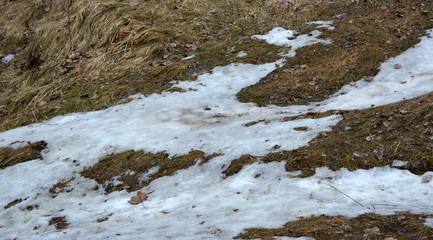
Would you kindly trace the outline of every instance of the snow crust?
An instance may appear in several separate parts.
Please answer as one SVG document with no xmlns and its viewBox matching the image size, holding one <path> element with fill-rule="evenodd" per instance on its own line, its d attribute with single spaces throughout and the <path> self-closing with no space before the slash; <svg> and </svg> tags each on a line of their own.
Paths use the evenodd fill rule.
<svg viewBox="0 0 433 240">
<path fill-rule="evenodd" d="M 354 216 L 364 213 L 392 214 L 397 211 L 404 211 L 432 213 L 433 182 L 422 183 L 422 178 L 407 171 L 386 167 L 350 172 L 344 169 L 334 172 L 324 168 L 318 168 L 314 177 L 296 178 L 298 172 L 285 172 L 285 160 L 266 164 L 256 163 L 246 166 L 236 175 L 226 178 L 221 173 L 233 159 L 245 154 L 261 156 L 273 151 L 292 150 L 304 146 L 322 131 L 329 131 L 342 117 L 335 115 L 319 119 L 300 119 L 292 121 L 281 121 L 284 117 L 300 115 L 312 111 L 365 108 L 412 98 L 433 90 L 432 67 L 428 64 L 432 59 L 433 40 L 424 36 L 421 42 L 401 55 L 382 64 L 381 70 L 372 82 L 358 81 L 356 88 L 346 86 L 327 101 L 306 106 L 274 107 L 258 107 L 254 104 L 237 102 L 236 95 L 241 89 L 256 83 L 284 63 L 284 59 L 262 65 L 234 64 L 214 68 L 212 72 L 200 75 L 196 81 L 176 83 L 173 87 L 182 88 L 185 92 L 165 92 L 148 96 L 135 95 L 130 102 L 99 111 L 71 114 L 54 118 L 48 121 L 0 133 L 0 146 L 18 146 L 15 142 L 45 140 L 49 148 L 44 152 L 42 161 L 37 159 L 0 170 L 1 193 L 0 208 L 17 199 L 24 200 L 9 209 L 0 209 L 0 235 L 5 238 L 36 239 L 100 239 L 109 237 L 119 239 L 229 239 L 249 227 L 278 227 L 299 217 L 320 214 Z M 126 202 L 134 194 L 123 191 L 104 195 L 102 190 L 92 190 L 98 183 L 78 175 L 84 167 L 93 166 L 101 157 L 131 149 L 152 152 L 165 151 L 171 155 L 188 153 L 191 149 L 224 154 L 204 164 L 178 171 L 175 175 L 157 179 L 141 191 L 149 194 L 149 199 L 141 205 L 132 206 Z M 284 57 L 292 57 L 300 47 L 318 43 L 331 44 L 330 40 L 317 39 L 321 31 L 315 30 L 310 34 L 295 36 L 294 31 L 277 28 L 267 34 L 253 36 L 269 43 L 287 46 L 290 50 Z M 73 178 L 66 192 L 59 193 L 54 199 L 48 191 L 54 184 Z M 66 230 L 58 231 L 47 223 L 52 217 L 65 216 L 69 224 Z M 308 127 L 309 131 L 295 131 L 296 127 Z M 143 175 L 144 179 L 159 168 L 155 168 Z M 401 69 L 393 69 L 395 62 L 403 65 Z M 397 78 L 408 82 L 402 85 Z M 34 206 L 32 211 L 25 210 L 29 206 Z M 323 23 L 316 23 L 323 27 L 330 27 Z M 247 127 L 250 122 L 258 122 Z"/>
</svg>

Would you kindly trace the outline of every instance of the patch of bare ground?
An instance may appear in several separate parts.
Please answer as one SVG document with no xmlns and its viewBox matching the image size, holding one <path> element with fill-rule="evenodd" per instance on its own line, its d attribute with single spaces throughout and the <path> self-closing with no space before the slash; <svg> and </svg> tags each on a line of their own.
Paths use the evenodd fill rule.
<svg viewBox="0 0 433 240">
<path fill-rule="evenodd" d="M 175 174 L 177 170 L 189 168 L 197 163 L 201 165 L 218 155 L 207 155 L 203 152 L 194 150 L 185 155 L 169 157 L 167 153 L 163 152 L 155 153 L 146 153 L 142 151 L 129 151 L 113 155 L 100 160 L 97 164 L 90 168 L 84 169 L 81 175 L 88 178 L 95 179 L 98 183 L 103 185 L 104 189 L 107 194 L 114 191 L 126 190 L 130 192 L 135 191 L 142 188 L 158 178 Z M 122 182 L 117 184 L 112 183 L 114 179 Z M 154 172 L 150 173 L 150 169 L 156 169 Z"/>
<path fill-rule="evenodd" d="M 379 239 L 392 238 L 401 240 L 418 239 L 432 239 L 433 233 L 433 229 L 424 225 L 425 219 L 432 216 L 420 214 L 415 214 L 403 213 L 391 215 L 379 215 L 370 213 L 364 214 L 354 218 L 339 216 L 315 216 L 307 218 L 301 218 L 296 221 L 286 223 L 283 228 L 271 229 L 263 229 L 255 228 L 247 229 L 236 237 L 236 239 L 257 239 L 270 240 L 280 236 L 295 237 L 310 237 L 316 239 L 330 240 L 333 239 L 348 239 L 352 240 Z"/>
<path fill-rule="evenodd" d="M 345 117 L 329 132 L 323 132 L 309 143 L 309 146 L 303 147 L 296 150 L 269 154 L 259 159 L 249 156 L 244 156 L 239 159 L 234 160 L 224 173 L 228 176 L 233 172 L 237 173 L 242 167 L 255 161 L 269 162 L 274 161 L 286 161 L 286 171 L 302 170 L 301 178 L 314 175 L 316 167 L 327 167 L 333 170 L 344 168 L 351 170 L 362 169 L 368 169 L 379 166 L 392 165 L 394 160 L 407 161 L 407 165 L 402 168 L 417 174 L 422 174 L 427 171 L 433 171 L 433 92 L 421 97 L 371 109 L 339 112 Z M 314 114 L 308 114 L 303 117 L 314 117 Z"/>
<path fill-rule="evenodd" d="M 350 1 L 336 1 L 330 4 L 323 0 L 321 5 L 312 4 L 304 6 L 294 13 L 294 29 L 303 34 L 308 33 L 315 28 L 315 25 L 305 25 L 305 21 L 320 20 L 334 20 L 335 30 L 320 29 L 323 33 L 321 37 L 330 39 L 334 42 L 329 45 L 312 45 L 298 50 L 296 57 L 287 59 L 287 64 L 269 75 L 258 83 L 242 90 L 237 96 L 241 102 L 254 102 L 261 106 L 265 106 L 271 104 L 283 106 L 298 104 L 306 104 L 323 100 L 339 90 L 342 86 L 376 74 L 381 63 L 391 57 L 398 55 L 419 41 L 419 37 L 425 34 L 425 30 L 433 27 L 433 16 L 432 3 L 424 1 L 359 1 L 359 4 L 346 4 Z"/>
<path fill-rule="evenodd" d="M 49 220 L 49 225 L 54 225 L 57 230 L 59 230 L 66 229 L 70 223 L 68 223 L 66 217 L 64 216 L 60 217 L 54 217 Z"/>
<path fill-rule="evenodd" d="M 6 147 L 0 148 L 0 169 L 3 169 L 7 167 L 12 166 L 16 164 L 37 159 L 42 159 L 41 152 L 47 147 L 47 143 L 43 141 L 38 141 L 40 142 L 29 143 L 25 146 L 15 149 L 10 147 Z"/>
</svg>

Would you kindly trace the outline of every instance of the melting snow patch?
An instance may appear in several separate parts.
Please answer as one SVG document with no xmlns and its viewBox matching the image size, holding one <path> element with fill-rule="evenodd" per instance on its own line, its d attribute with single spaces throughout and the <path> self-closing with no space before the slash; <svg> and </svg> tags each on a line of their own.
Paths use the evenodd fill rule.
<svg viewBox="0 0 433 240">
<path fill-rule="evenodd" d="M 195 55 L 192 55 L 182 58 L 182 60 L 187 60 L 195 58 Z"/>
<path fill-rule="evenodd" d="M 430 63 L 433 61 L 433 45 L 432 30 L 428 31 L 429 36 L 425 36 L 421 38 L 421 42 L 417 44 L 400 55 L 385 62 L 381 66 L 380 72 L 375 76 L 373 81 L 369 82 L 362 80 L 356 82 L 357 89 L 347 84 L 331 98 L 321 103 L 325 105 L 324 112 L 330 109 L 349 110 L 360 109 L 389 104 L 395 102 L 416 97 L 433 91 L 433 64 Z M 396 70 L 395 64 L 400 64 L 406 67 Z"/>
<path fill-rule="evenodd" d="M 4 57 L 0 59 L 1 62 L 5 64 L 7 64 L 13 59 L 15 55 L 13 54 L 9 54 Z"/>
<path fill-rule="evenodd" d="M 425 222 L 424 224 L 429 227 L 433 228 L 433 218 L 427 218 L 426 217 Z"/>
<path fill-rule="evenodd" d="M 394 160 L 392 164 L 393 167 L 402 167 L 406 166 L 408 162 L 407 161 L 395 160 Z"/>
<path fill-rule="evenodd" d="M 84 238 L 100 239 L 110 237 L 121 239 L 145 238 L 150 239 L 225 239 L 233 237 L 246 228 L 255 227 L 274 228 L 301 217 L 324 214 L 354 217 L 364 213 L 391 214 L 397 211 L 432 213 L 433 183 L 407 171 L 386 167 L 350 172 L 344 169 L 334 172 L 326 168 L 316 168 L 316 175 L 308 178 L 295 178 L 299 172 L 289 173 L 285 171 L 285 161 L 264 164 L 257 162 L 244 167 L 238 174 L 224 178 L 221 172 L 234 159 L 246 154 L 261 156 L 273 151 L 275 145 L 281 146 L 278 150 L 292 150 L 306 145 L 322 131 L 329 131 L 342 117 L 337 115 L 316 119 L 301 119 L 290 121 L 282 121 L 285 117 L 333 109 L 354 109 L 389 103 L 417 96 L 433 90 L 432 71 L 433 40 L 424 37 L 421 42 L 398 57 L 383 64 L 382 69 L 372 83 L 358 82 L 358 88 L 346 89 L 347 95 L 337 94 L 327 101 L 306 106 L 279 107 L 275 106 L 259 107 L 252 103 L 239 103 L 235 96 L 242 88 L 255 84 L 284 63 L 284 59 L 263 65 L 235 64 L 214 68 L 211 73 L 201 74 L 195 82 L 180 82 L 173 87 L 187 89 L 185 93 L 168 91 L 148 96 L 136 95 L 131 102 L 99 111 L 60 116 L 44 122 L 0 133 L 0 146 L 7 146 L 17 141 L 47 141 L 48 147 L 41 160 L 29 161 L 0 170 L 0 180 L 4 194 L 0 195 L 0 207 L 19 199 L 23 201 L 10 208 L 0 210 L 0 235 L 9 238 L 79 239 Z M 126 202 L 133 194 L 123 191 L 104 195 L 102 189 L 94 190 L 97 182 L 81 177 L 79 173 L 84 167 L 93 166 L 102 157 L 132 149 L 153 152 L 165 151 L 171 155 L 186 154 L 192 149 L 223 154 L 204 164 L 177 171 L 175 175 L 157 179 L 141 190 L 149 195 L 149 200 L 133 207 Z M 256 38 L 291 47 L 289 56 L 294 56 L 298 48 L 317 43 L 329 44 L 330 40 L 317 39 L 321 31 L 315 30 L 309 35 L 294 36 L 293 31 L 276 28 L 267 35 L 255 35 Z M 415 74 L 407 84 L 394 83 L 399 76 L 406 80 L 404 69 L 399 69 L 397 76 L 391 68 L 397 62 L 403 64 Z M 58 232 L 47 224 L 50 218 L 64 215 L 69 224 L 67 229 Z M 54 184 L 73 178 L 68 184 L 72 191 L 59 193 L 54 199 L 48 191 Z M 309 131 L 295 131 L 294 128 L 309 126 Z M 39 207 L 31 211 L 22 210 L 31 205 Z M 260 122 L 248 127 L 245 123 Z M 159 170 L 155 168 L 146 174 Z"/>
<path fill-rule="evenodd" d="M 330 26 L 332 25 L 333 21 L 313 21 L 305 23 L 308 25 L 319 25 L 315 28 L 327 28 L 329 30 L 334 30 L 335 28 L 334 26 Z"/>
<path fill-rule="evenodd" d="M 242 57 L 247 56 L 247 53 L 243 51 L 239 51 L 241 52 L 238 52 L 237 57 Z"/>
<path fill-rule="evenodd" d="M 294 57 L 296 54 L 296 50 L 303 47 L 319 43 L 326 44 L 330 44 L 333 42 L 329 39 L 324 40 L 316 37 L 321 36 L 321 31 L 315 30 L 307 34 L 300 35 L 295 37 L 295 31 L 291 30 L 286 30 L 280 27 L 276 27 L 268 33 L 264 35 L 255 35 L 251 37 L 254 39 L 260 39 L 265 40 L 268 44 L 272 44 L 282 46 L 290 47 L 290 52 L 282 56 L 289 57 Z"/>
<path fill-rule="evenodd" d="M 375 135 L 371 135 L 366 137 L 366 141 L 370 141 L 374 139 L 375 137 Z"/>
</svg>

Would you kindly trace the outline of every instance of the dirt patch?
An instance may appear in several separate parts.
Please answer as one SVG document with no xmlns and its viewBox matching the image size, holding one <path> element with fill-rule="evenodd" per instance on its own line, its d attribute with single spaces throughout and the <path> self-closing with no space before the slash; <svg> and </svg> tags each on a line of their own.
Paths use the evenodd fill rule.
<svg viewBox="0 0 433 240">
<path fill-rule="evenodd" d="M 17 199 L 13 201 L 4 206 L 4 209 L 7 209 L 14 206 L 19 203 L 23 201 L 22 199 Z"/>
<path fill-rule="evenodd" d="M 125 189 L 130 192 L 135 191 L 144 187 L 154 180 L 161 177 L 175 174 L 177 170 L 188 168 L 198 163 L 202 165 L 218 154 L 208 155 L 200 151 L 192 151 L 186 155 L 169 157 L 168 153 L 162 152 L 154 154 L 141 151 L 129 151 L 118 154 L 102 159 L 95 165 L 91 168 L 84 169 L 81 175 L 88 178 L 95 179 L 98 183 L 103 185 L 106 193 Z"/>
<path fill-rule="evenodd" d="M 298 49 L 296 57 L 287 59 L 287 64 L 269 75 L 258 83 L 242 90 L 237 96 L 241 102 L 254 102 L 261 106 L 265 106 L 271 104 L 283 106 L 308 103 L 322 101 L 339 90 L 342 86 L 377 74 L 380 64 L 389 58 L 400 54 L 410 47 L 419 42 L 419 37 L 425 34 L 425 30 L 433 27 L 433 12 L 431 3 L 423 1 L 414 1 L 402 3 L 398 1 L 362 1 L 358 4 L 348 4 L 343 1 L 336 1 L 336 3 L 323 3 L 319 5 L 312 5 L 303 7 L 298 11 L 294 13 L 295 22 L 303 18 L 308 21 L 315 20 L 334 20 L 335 30 L 321 29 L 323 38 L 332 39 L 333 43 L 329 45 L 317 44 Z M 301 23 L 292 27 L 300 33 L 305 34 L 314 29 L 315 25 L 309 26 Z"/>
<path fill-rule="evenodd" d="M 43 141 L 38 142 L 30 143 L 26 146 L 15 149 L 8 147 L 0 148 L 0 169 L 3 169 L 7 167 L 12 166 L 16 164 L 37 159 L 42 159 L 41 152 L 47 147 L 47 143 Z"/>
<path fill-rule="evenodd" d="M 227 169 L 222 172 L 225 176 L 226 177 L 228 177 L 237 174 L 243 167 L 243 166 L 251 164 L 260 160 L 250 155 L 244 155 L 239 158 L 231 161 L 231 163 Z"/>
<path fill-rule="evenodd" d="M 61 216 L 63 217 L 53 217 L 53 218 L 49 220 L 49 225 L 55 225 L 56 229 L 59 230 L 66 229 L 70 223 L 68 223 L 65 216 Z"/>
<path fill-rule="evenodd" d="M 330 217 L 332 216 L 322 216 L 306 218 L 301 218 L 297 221 L 289 222 L 284 225 L 284 227 L 276 229 L 259 229 L 257 228 L 247 229 L 236 237 L 236 239 L 273 239 L 278 236 L 297 237 L 310 237 L 316 239 L 370 239 L 383 239 L 392 237 L 396 239 L 430 239 L 433 234 L 433 229 L 424 225 L 425 219 L 432 216 L 417 214 L 408 214 L 397 214 L 384 216 L 375 214 L 364 214 L 355 218 L 351 218 L 340 216 Z"/>
<path fill-rule="evenodd" d="M 67 188 L 69 187 L 69 183 L 75 178 L 72 178 L 66 181 L 57 183 L 58 184 L 53 185 L 53 187 L 49 189 L 49 191 L 50 193 L 55 195 L 62 192 L 69 192 L 73 190 L 73 188 L 71 189 Z"/>
<path fill-rule="evenodd" d="M 395 160 L 407 161 L 407 165 L 402 167 L 416 174 L 422 174 L 433 169 L 433 93 L 413 99 L 367 110 L 345 111 L 340 112 L 344 118 L 329 132 L 322 132 L 306 146 L 293 151 L 285 151 L 277 153 L 270 153 L 259 160 L 263 162 L 287 161 L 285 166 L 287 171 L 302 170 L 301 178 L 314 175 L 316 167 L 327 167 L 333 170 L 338 170 L 343 167 L 350 170 L 363 169 L 368 169 L 379 166 L 392 165 Z M 233 160 L 228 169 L 235 169 L 237 173 L 243 166 L 253 162 L 243 161 L 251 156 L 244 156 L 239 159 Z M 232 172 L 227 170 L 226 174 Z"/>
</svg>

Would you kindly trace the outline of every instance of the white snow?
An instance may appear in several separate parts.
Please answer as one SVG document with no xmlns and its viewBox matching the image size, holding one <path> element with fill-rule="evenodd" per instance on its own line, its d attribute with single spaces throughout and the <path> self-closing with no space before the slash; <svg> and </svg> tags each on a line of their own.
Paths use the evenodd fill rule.
<svg viewBox="0 0 433 240">
<path fill-rule="evenodd" d="M 13 54 L 9 54 L 0 59 L 1 62 L 5 64 L 7 64 L 13 59 L 15 55 Z"/>
<path fill-rule="evenodd" d="M 425 225 L 430 227 L 433 228 L 433 218 L 427 218 L 425 221 Z"/>
<path fill-rule="evenodd" d="M 395 160 L 394 160 L 392 164 L 393 167 L 402 167 L 406 166 L 408 162 L 407 161 Z"/>
<path fill-rule="evenodd" d="M 271 44 L 283 46 L 290 47 L 290 51 L 286 54 L 282 54 L 282 56 L 290 57 L 294 57 L 296 54 L 296 50 L 303 47 L 319 43 L 326 44 L 330 44 L 333 42 L 329 39 L 324 40 L 316 37 L 321 36 L 321 32 L 317 30 L 314 30 L 308 34 L 299 35 L 295 37 L 296 32 L 292 30 L 286 30 L 280 27 L 276 27 L 268 33 L 264 35 L 255 35 L 251 37 L 254 39 L 260 39 L 264 40 L 269 44 Z"/>
<path fill-rule="evenodd" d="M 243 51 L 239 51 L 237 55 L 237 57 L 241 58 L 242 57 L 247 56 L 247 53 Z"/>
<path fill-rule="evenodd" d="M 261 156 L 276 150 L 275 145 L 280 146 L 278 150 L 292 150 L 304 146 L 321 132 L 330 130 L 342 117 L 335 115 L 319 119 L 300 119 L 292 121 L 281 121 L 285 117 L 335 109 L 356 109 L 394 102 L 418 96 L 433 90 L 433 81 L 431 77 L 432 40 L 424 37 L 421 42 L 398 57 L 382 64 L 381 70 L 372 82 L 358 82 L 358 88 L 348 87 L 326 101 L 305 106 L 274 107 L 258 107 L 254 104 L 237 102 L 236 95 L 242 88 L 256 83 L 284 63 L 284 59 L 263 65 L 235 64 L 214 68 L 212 72 L 200 75 L 196 81 L 180 82 L 172 87 L 183 88 L 186 92 L 165 92 L 148 96 L 134 95 L 131 102 L 99 111 L 73 114 L 57 117 L 39 124 L 35 124 L 0 133 L 0 147 L 8 146 L 17 141 L 46 141 L 49 147 L 43 154 L 43 160 L 35 160 L 19 164 L 0 170 L 1 189 L 4 194 L 0 195 L 0 208 L 17 199 L 24 200 L 9 209 L 0 209 L 0 235 L 6 238 L 37 239 L 100 239 L 108 237 L 119 239 L 228 239 L 251 227 L 279 227 L 302 216 L 339 214 L 352 217 L 368 212 L 391 214 L 397 211 L 404 211 L 432 213 L 433 182 L 422 183 L 422 178 L 407 171 L 385 167 L 350 172 L 344 169 L 335 172 L 319 167 L 313 177 L 297 178 L 298 172 L 286 172 L 284 166 L 287 159 L 266 164 L 254 163 L 245 167 L 236 175 L 226 178 L 221 173 L 233 159 L 245 154 Z M 102 190 L 91 190 L 98 184 L 93 180 L 83 178 L 79 174 L 84 167 L 92 166 L 105 156 L 133 149 L 154 152 L 165 151 L 171 155 L 188 153 L 192 149 L 221 154 L 205 164 L 178 171 L 175 175 L 157 179 L 141 190 L 149 195 L 149 199 L 141 205 L 132 206 L 126 202 L 134 194 L 123 191 L 104 195 Z M 255 35 L 256 39 L 264 39 L 271 44 L 281 44 L 292 49 L 284 57 L 294 56 L 300 47 L 317 43 L 330 44 L 330 40 L 317 39 L 321 31 L 315 30 L 309 35 L 294 36 L 293 31 L 276 28 L 266 35 Z M 66 230 L 58 231 L 47 223 L 54 216 L 65 216 L 69 224 Z M 54 184 L 73 178 L 66 192 L 59 193 L 54 199 L 48 191 Z M 394 84 L 396 78 L 410 71 L 413 76 L 406 84 Z M 157 171 L 157 167 L 142 175 L 143 179 Z M 390 68 L 397 62 L 404 67 L 398 70 Z M 309 131 L 294 131 L 295 127 L 308 127 Z M 28 205 L 38 206 L 31 211 L 25 210 Z M 244 125 L 251 122 L 259 122 L 249 127 Z M 422 84 L 423 89 L 411 89 Z M 383 89 L 391 84 L 390 90 Z"/>
<path fill-rule="evenodd" d="M 308 25 L 320 25 L 318 26 L 316 27 L 318 28 L 327 28 L 329 30 L 334 30 L 335 28 L 333 25 L 332 27 L 333 21 L 313 21 L 305 23 Z"/>
<path fill-rule="evenodd" d="M 187 60 L 195 58 L 195 55 L 194 54 L 183 58 L 181 59 L 183 60 Z"/>
<path fill-rule="evenodd" d="M 428 30 L 429 37 L 427 36 L 421 38 L 421 42 L 406 51 L 402 54 L 383 63 L 380 68 L 380 72 L 375 76 L 373 82 L 368 82 L 362 79 L 356 83 L 356 88 L 349 85 L 345 86 L 331 98 L 320 104 L 325 105 L 324 109 L 336 109 L 347 110 L 368 108 L 372 106 L 378 106 L 413 98 L 433 91 L 433 64 L 431 64 L 433 57 L 433 45 L 432 30 Z M 393 68 L 395 64 L 399 64 L 403 67 L 399 69 Z"/>
</svg>

